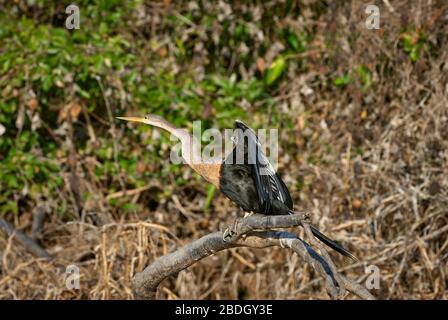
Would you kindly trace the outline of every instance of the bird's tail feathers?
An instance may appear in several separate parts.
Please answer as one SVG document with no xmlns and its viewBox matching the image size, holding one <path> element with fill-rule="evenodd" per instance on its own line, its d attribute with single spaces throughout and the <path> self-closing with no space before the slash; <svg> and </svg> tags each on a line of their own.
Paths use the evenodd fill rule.
<svg viewBox="0 0 448 320">
<path fill-rule="evenodd" d="M 318 230 L 318 229 L 310 225 L 310 228 L 314 236 L 316 236 L 318 239 L 329 247 L 336 251 L 342 255 L 347 257 L 354 261 L 358 261 L 358 259 L 351 253 L 341 245 L 335 241 L 329 238 Z"/>
<path fill-rule="evenodd" d="M 326 245 L 339 253 L 344 256 L 349 258 L 354 261 L 358 261 L 358 259 L 351 253 L 340 244 L 337 242 L 331 239 L 322 233 L 316 228 L 310 224 L 310 228 L 314 236 L 317 238 Z M 289 214 L 294 214 L 295 212 L 291 210 L 288 210 Z"/>
</svg>

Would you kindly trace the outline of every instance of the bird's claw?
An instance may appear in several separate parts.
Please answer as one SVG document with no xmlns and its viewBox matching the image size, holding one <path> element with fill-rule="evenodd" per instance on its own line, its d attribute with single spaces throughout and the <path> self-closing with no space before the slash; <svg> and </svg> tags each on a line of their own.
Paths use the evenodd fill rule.
<svg viewBox="0 0 448 320">
<path fill-rule="evenodd" d="M 226 242 L 231 239 L 233 238 L 232 231 L 231 233 L 230 227 L 226 229 L 225 229 L 223 233 L 223 238 L 221 239 L 225 242 Z"/>
<path fill-rule="evenodd" d="M 224 230 L 223 235 L 223 241 L 226 242 L 231 242 L 235 241 L 241 236 L 239 233 L 239 221 L 238 219 L 232 223 L 228 228 Z"/>
<path fill-rule="evenodd" d="M 309 211 L 307 212 L 305 212 L 304 215 L 304 221 L 308 223 L 311 222 L 311 215 Z"/>
</svg>

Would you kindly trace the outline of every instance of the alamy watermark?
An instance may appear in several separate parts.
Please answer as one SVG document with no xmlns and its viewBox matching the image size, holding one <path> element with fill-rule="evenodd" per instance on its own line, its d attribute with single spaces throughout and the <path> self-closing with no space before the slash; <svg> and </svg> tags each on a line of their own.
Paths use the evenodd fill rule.
<svg viewBox="0 0 448 320">
<path fill-rule="evenodd" d="M 70 5 L 66 7 L 65 13 L 69 15 L 66 19 L 65 24 L 66 28 L 71 30 L 74 29 L 80 29 L 80 11 L 78 6 L 74 4 L 70 4 Z"/>
<path fill-rule="evenodd" d="M 73 264 L 66 266 L 65 275 L 65 285 L 68 290 L 72 290 L 74 289 L 79 290 L 80 288 L 80 274 L 79 267 Z"/>
<path fill-rule="evenodd" d="M 375 29 L 380 29 L 380 12 L 379 7 L 375 5 L 370 4 L 365 7 L 365 13 L 369 15 L 366 20 L 365 22 L 365 26 L 370 30 Z"/>
<path fill-rule="evenodd" d="M 369 30 L 376 29 L 380 29 L 380 11 L 378 5 L 368 4 L 365 8 L 365 13 L 368 15 L 365 21 L 365 25 Z M 71 4 L 67 6 L 65 12 L 68 16 L 66 19 L 65 24 L 66 28 L 70 30 L 75 29 L 80 29 L 80 11 L 79 7 L 75 4 Z"/>
<path fill-rule="evenodd" d="M 365 271 L 366 274 L 370 274 L 367 277 L 365 281 L 365 287 L 370 290 L 373 289 L 380 289 L 380 270 L 378 266 L 374 265 L 368 265 L 370 266 L 366 266 Z"/>
<path fill-rule="evenodd" d="M 270 174 L 277 169 L 278 163 L 278 153 L 279 149 L 278 140 L 278 129 L 258 129 L 256 132 L 249 128 L 224 129 L 223 131 L 213 128 L 202 131 L 202 121 L 193 121 L 193 134 L 189 135 L 185 129 L 177 129 L 177 133 L 171 134 L 170 141 L 178 141 L 171 150 L 170 157 L 171 162 L 175 164 L 219 164 L 224 161 L 228 164 L 257 164 L 260 169 L 260 174 Z"/>
</svg>

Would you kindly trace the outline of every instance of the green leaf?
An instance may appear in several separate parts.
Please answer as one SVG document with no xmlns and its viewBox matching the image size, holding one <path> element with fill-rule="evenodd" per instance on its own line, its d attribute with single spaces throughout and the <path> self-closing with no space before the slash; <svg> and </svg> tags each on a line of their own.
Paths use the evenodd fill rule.
<svg viewBox="0 0 448 320">
<path fill-rule="evenodd" d="M 211 185 L 208 187 L 207 198 L 204 205 L 204 210 L 208 210 L 210 207 L 213 200 L 214 196 L 216 192 L 216 187 L 213 185 Z"/>
<path fill-rule="evenodd" d="M 369 89 L 368 88 L 371 86 L 372 82 L 372 78 L 369 69 L 365 66 L 362 65 L 357 68 L 357 72 L 360 78 L 361 82 L 363 86 L 363 90 Z"/>
<path fill-rule="evenodd" d="M 298 38 L 295 33 L 290 33 L 287 37 L 288 44 L 290 45 L 293 50 L 298 51 L 299 51 L 300 45 L 300 43 Z"/>
<path fill-rule="evenodd" d="M 265 80 L 268 85 L 270 85 L 274 83 L 282 74 L 286 67 L 287 66 L 286 61 L 283 57 L 278 57 L 271 65 L 267 71 Z"/>
<path fill-rule="evenodd" d="M 404 49 L 406 52 L 410 52 L 414 46 L 413 39 L 410 35 L 406 34 L 402 36 Z"/>
<path fill-rule="evenodd" d="M 15 175 L 6 175 L 4 178 L 5 182 L 6 180 L 7 187 L 12 189 L 20 187 L 17 179 Z"/>
<path fill-rule="evenodd" d="M 401 37 L 404 51 L 408 54 L 411 60 L 411 61 L 416 62 L 419 58 L 421 54 L 421 50 L 425 47 L 426 38 L 425 34 L 421 33 L 418 34 L 414 35 L 414 36 L 410 34 L 402 34 Z"/>
<path fill-rule="evenodd" d="M 411 61 L 415 62 L 419 59 L 420 55 L 420 49 L 419 51 L 420 47 L 418 46 L 414 47 L 413 47 L 409 54 L 409 56 L 411 60 Z"/>
<path fill-rule="evenodd" d="M 44 77 L 42 81 L 42 87 L 45 92 L 48 92 L 52 86 L 53 84 L 53 77 L 50 75 L 48 75 Z"/>
<path fill-rule="evenodd" d="M 343 87 L 347 85 L 353 81 L 352 77 L 349 73 L 338 77 L 334 79 L 334 85 L 336 85 L 338 87 Z"/>
<path fill-rule="evenodd" d="M 18 214 L 18 206 L 16 201 L 9 201 L 5 203 L 7 204 L 2 205 L 1 209 L 0 210 L 2 215 L 7 214 L 5 213 L 11 212 L 16 215 Z"/>
<path fill-rule="evenodd" d="M 84 90 L 79 87 L 77 87 L 76 90 L 81 96 L 87 99 L 91 98 L 90 97 L 90 95 L 88 91 Z"/>
</svg>

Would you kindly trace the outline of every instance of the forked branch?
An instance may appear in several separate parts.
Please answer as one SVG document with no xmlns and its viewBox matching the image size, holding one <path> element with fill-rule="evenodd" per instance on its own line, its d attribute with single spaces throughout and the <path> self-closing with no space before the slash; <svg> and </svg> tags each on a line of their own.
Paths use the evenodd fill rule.
<svg viewBox="0 0 448 320">
<path fill-rule="evenodd" d="M 173 252 L 161 257 L 148 266 L 141 272 L 136 274 L 134 278 L 134 292 L 136 297 L 140 299 L 154 299 L 159 285 L 164 279 L 185 269 L 202 259 L 222 250 L 239 247 L 264 248 L 274 246 L 291 249 L 313 267 L 315 271 L 321 275 L 325 281 L 326 289 L 332 300 L 342 297 L 346 290 L 356 295 L 362 299 L 376 299 L 363 286 L 348 278 L 338 273 L 325 248 L 315 240 L 311 239 L 312 244 L 317 245 L 322 254 L 319 254 L 306 242 L 290 232 L 271 230 L 273 228 L 286 228 L 303 225 L 307 230 L 306 213 L 298 213 L 293 215 L 270 216 L 260 215 L 253 215 L 246 218 L 238 219 L 236 223 L 240 237 L 232 239 L 232 241 L 223 241 L 223 233 L 219 232 L 211 233 L 180 248 Z"/>
</svg>

